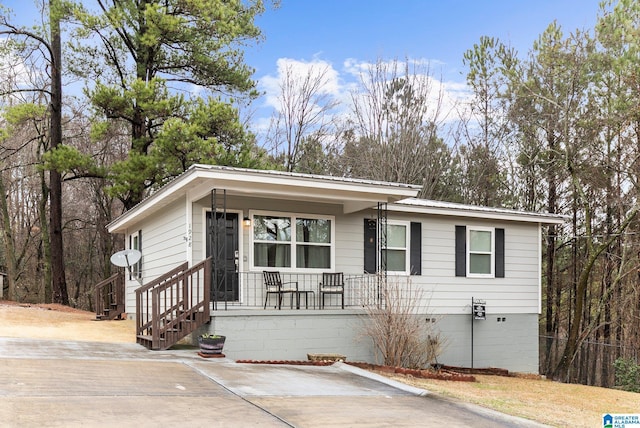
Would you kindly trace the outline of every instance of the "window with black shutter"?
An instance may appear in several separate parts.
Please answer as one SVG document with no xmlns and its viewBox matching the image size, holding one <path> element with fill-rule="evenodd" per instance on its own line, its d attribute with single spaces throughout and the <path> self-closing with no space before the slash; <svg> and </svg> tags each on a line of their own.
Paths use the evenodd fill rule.
<svg viewBox="0 0 640 428">
<path fill-rule="evenodd" d="M 495 228 L 456 225 L 455 230 L 455 276 L 482 277 L 492 277 L 501 278 L 505 277 L 505 268 L 504 264 L 505 252 L 505 231 L 501 228 Z"/>
<path fill-rule="evenodd" d="M 389 221 L 387 224 L 386 239 L 379 251 L 385 252 L 387 263 L 387 272 L 394 272 L 415 275 L 421 275 L 422 267 L 422 224 L 418 222 Z M 377 248 L 378 243 L 377 234 L 377 221 L 372 219 L 364 219 L 364 273 L 377 273 L 377 263 L 379 256 Z"/>
</svg>

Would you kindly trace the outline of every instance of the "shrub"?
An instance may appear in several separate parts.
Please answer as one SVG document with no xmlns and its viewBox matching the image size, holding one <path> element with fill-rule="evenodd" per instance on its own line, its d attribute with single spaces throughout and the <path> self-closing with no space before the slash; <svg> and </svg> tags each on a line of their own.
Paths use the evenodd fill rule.
<svg viewBox="0 0 640 428">
<path fill-rule="evenodd" d="M 614 362 L 615 374 L 615 383 L 616 387 L 627 391 L 636 392 L 640 392 L 640 365 L 631 359 L 619 358 Z"/>
<path fill-rule="evenodd" d="M 388 282 L 379 303 L 365 306 L 366 315 L 363 321 L 363 334 L 371 339 L 377 352 L 377 358 L 383 359 L 383 365 L 415 369 L 421 369 L 437 362 L 437 358 L 442 352 L 446 343 L 440 334 L 433 331 L 433 325 L 430 320 L 425 323 L 425 315 L 428 311 L 421 290 L 414 289 L 409 280 L 403 286 L 395 279 Z"/>
</svg>

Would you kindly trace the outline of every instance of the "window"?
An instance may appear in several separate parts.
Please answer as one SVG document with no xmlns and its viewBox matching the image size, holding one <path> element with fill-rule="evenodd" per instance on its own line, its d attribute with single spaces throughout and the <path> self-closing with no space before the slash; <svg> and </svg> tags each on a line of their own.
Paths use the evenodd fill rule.
<svg viewBox="0 0 640 428">
<path fill-rule="evenodd" d="M 468 228 L 468 276 L 472 275 L 493 276 L 494 238 L 493 230 L 485 229 L 476 229 Z"/>
<path fill-rule="evenodd" d="M 253 267 L 260 267 L 295 269 L 332 269 L 333 238 L 332 218 L 317 217 L 306 215 L 279 215 L 255 214 L 252 221 L 253 229 Z"/>
<path fill-rule="evenodd" d="M 416 222 L 387 221 L 387 242 L 378 243 L 378 233 L 377 220 L 369 219 L 364 219 L 364 246 L 363 250 L 364 258 L 363 262 L 364 272 L 369 274 L 376 273 L 378 269 L 379 256 L 378 245 L 382 247 L 380 251 L 386 256 L 386 264 L 387 272 L 409 273 L 411 275 L 422 275 L 422 223 Z"/>
<path fill-rule="evenodd" d="M 505 276 L 504 263 L 505 248 L 504 245 L 504 229 L 499 228 L 479 227 L 456 226 L 455 247 L 455 258 L 456 276 L 481 277 L 492 277 L 501 278 Z"/>
<path fill-rule="evenodd" d="M 142 252 L 142 231 L 140 230 L 135 233 L 129 236 L 129 248 Z M 135 265 L 130 266 L 129 271 L 130 272 L 129 279 L 138 279 L 142 278 L 142 257 Z"/>
<path fill-rule="evenodd" d="M 389 272 L 408 273 L 408 247 L 410 239 L 409 238 L 409 223 L 388 222 L 387 226 L 386 241 L 382 243 L 383 247 L 382 250 L 385 255 L 386 253 L 387 271 Z"/>
<path fill-rule="evenodd" d="M 296 221 L 296 239 L 298 243 L 296 247 L 296 268 L 322 268 L 326 269 L 331 267 L 331 221 L 326 219 L 316 219 L 298 218 Z"/>
</svg>

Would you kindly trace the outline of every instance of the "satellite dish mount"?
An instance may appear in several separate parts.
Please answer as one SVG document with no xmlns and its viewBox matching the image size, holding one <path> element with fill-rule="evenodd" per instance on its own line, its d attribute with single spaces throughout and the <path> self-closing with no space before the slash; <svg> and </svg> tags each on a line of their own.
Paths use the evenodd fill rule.
<svg viewBox="0 0 640 428">
<path fill-rule="evenodd" d="M 141 251 L 134 249 L 127 249 L 125 250 L 119 251 L 113 254 L 110 259 L 111 263 L 119 267 L 126 267 L 130 274 L 132 273 L 131 267 L 140 261 L 141 257 Z M 136 275 L 136 280 L 142 285 L 141 281 Z"/>
</svg>

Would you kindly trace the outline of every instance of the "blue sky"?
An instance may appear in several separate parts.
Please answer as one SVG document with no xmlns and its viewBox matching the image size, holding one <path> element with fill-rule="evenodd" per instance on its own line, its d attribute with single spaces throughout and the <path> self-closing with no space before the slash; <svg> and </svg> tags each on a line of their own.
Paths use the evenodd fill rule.
<svg viewBox="0 0 640 428">
<path fill-rule="evenodd" d="M 282 0 L 281 7 L 275 10 L 270 9 L 256 21 L 267 38 L 260 46 L 247 52 L 247 61 L 257 69 L 256 77 L 274 72 L 277 58 L 285 57 L 306 62 L 317 57 L 332 63 L 337 69 L 348 58 L 372 62 L 379 58 L 419 58 L 441 63 L 444 75 L 453 78 L 462 72 L 462 56 L 482 35 L 494 36 L 524 53 L 554 19 L 568 32 L 578 28 L 592 28 L 596 21 L 599 0 L 339 0 Z"/>
<path fill-rule="evenodd" d="M 355 63 L 373 63 L 377 60 L 409 59 L 429 62 L 431 74 L 457 104 L 464 95 L 465 69 L 462 61 L 464 52 L 472 47 L 483 35 L 495 37 L 515 48 L 523 58 L 542 32 L 556 19 L 567 35 L 577 29 L 593 29 L 599 12 L 599 0 L 324 0 L 282 0 L 280 8 L 267 10 L 256 22 L 263 31 L 266 41 L 246 51 L 246 62 L 256 69 L 255 77 L 260 83 L 259 88 L 267 94 L 254 104 L 253 130 L 260 135 L 268 126 L 267 118 L 278 105 L 275 99 L 284 64 L 293 64 L 303 73 L 312 66 L 329 67 L 332 75 L 332 95 L 344 100 L 350 84 L 358 80 L 351 67 Z"/>
<path fill-rule="evenodd" d="M 352 64 L 372 63 L 378 60 L 409 59 L 429 62 L 432 74 L 450 89 L 456 86 L 459 91 L 465 80 L 465 71 L 462 63 L 463 53 L 474 46 L 483 35 L 495 37 L 517 49 L 523 57 L 533 43 L 551 22 L 557 20 L 567 34 L 576 29 L 593 29 L 597 18 L 600 0 L 316 0 L 282 0 L 279 9 L 269 8 L 256 22 L 263 32 L 266 40 L 245 50 L 245 61 L 256 69 L 255 78 L 266 95 L 254 102 L 253 129 L 259 133 L 265 129 L 276 102 L 275 95 L 284 64 L 292 64 L 303 72 L 314 66 L 329 67 L 332 78 L 332 95 L 345 99 L 350 84 L 356 80 Z M 0 0 L 0 3 L 13 9 L 20 22 L 29 25 L 37 19 L 37 10 L 32 0 Z"/>
</svg>

